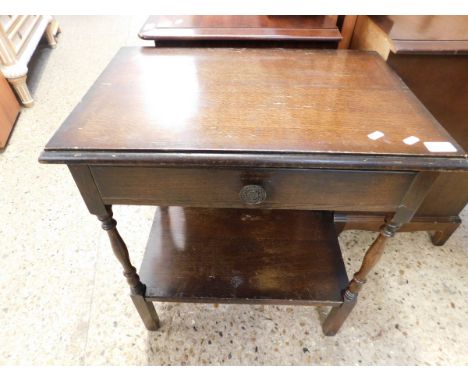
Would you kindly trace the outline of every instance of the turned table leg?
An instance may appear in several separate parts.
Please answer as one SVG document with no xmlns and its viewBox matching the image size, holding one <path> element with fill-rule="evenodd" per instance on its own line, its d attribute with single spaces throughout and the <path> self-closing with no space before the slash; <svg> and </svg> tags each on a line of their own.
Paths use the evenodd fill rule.
<svg viewBox="0 0 468 382">
<path fill-rule="evenodd" d="M 398 225 L 386 224 L 377 238 L 373 243 L 366 253 L 359 271 L 354 274 L 353 279 L 349 282 L 348 286 L 343 295 L 343 302 L 340 306 L 332 308 L 322 327 L 324 334 L 330 336 L 335 335 L 338 331 L 356 304 L 358 294 L 367 280 L 368 275 L 381 258 L 387 239 L 395 235 Z"/>
<path fill-rule="evenodd" d="M 159 329 L 159 319 L 154 307 L 153 303 L 145 300 L 145 293 L 146 287 L 140 280 L 135 267 L 131 264 L 127 247 L 116 228 L 116 222 L 113 216 L 111 206 L 106 206 L 107 213 L 103 215 L 99 215 L 98 218 L 102 223 L 102 227 L 107 233 L 109 237 L 114 254 L 124 269 L 123 275 L 124 275 L 130 287 L 132 300 L 146 328 L 153 331 Z"/>
<path fill-rule="evenodd" d="M 387 240 L 395 235 L 397 231 L 403 224 L 408 223 L 412 219 L 431 187 L 437 177 L 437 173 L 425 172 L 420 172 L 414 179 L 397 209 L 391 221 L 383 226 L 378 236 L 366 253 L 359 271 L 355 273 L 343 294 L 343 302 L 340 306 L 332 308 L 322 326 L 323 331 L 325 335 L 331 336 L 336 334 L 354 307 L 357 301 L 358 294 L 367 280 L 368 275 L 381 258 Z"/>
</svg>

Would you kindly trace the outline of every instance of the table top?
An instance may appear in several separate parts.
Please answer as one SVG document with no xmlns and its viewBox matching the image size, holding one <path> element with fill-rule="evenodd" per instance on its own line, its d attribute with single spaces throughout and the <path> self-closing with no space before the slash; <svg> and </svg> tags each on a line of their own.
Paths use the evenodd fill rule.
<svg viewBox="0 0 468 382">
<path fill-rule="evenodd" d="M 89 151 L 205 153 L 318 153 L 464 157 L 465 153 L 377 54 L 371 52 L 290 50 L 276 49 L 178 49 L 122 48 L 46 146 L 46 151 Z"/>
<path fill-rule="evenodd" d="M 406 16 L 399 15 L 395 16 L 370 16 L 373 21 L 386 33 L 393 43 L 395 52 L 416 52 L 420 51 L 429 52 L 450 52 L 455 53 L 468 52 L 468 16 L 428 16 L 416 15 Z"/>
<path fill-rule="evenodd" d="M 141 39 L 162 41 L 167 40 L 330 40 L 337 41 L 342 38 L 336 24 L 337 16 L 255 16 L 251 15 L 237 16 L 233 15 L 225 16 L 180 16 L 159 15 L 157 16 L 150 16 L 143 26 L 139 34 Z"/>
</svg>

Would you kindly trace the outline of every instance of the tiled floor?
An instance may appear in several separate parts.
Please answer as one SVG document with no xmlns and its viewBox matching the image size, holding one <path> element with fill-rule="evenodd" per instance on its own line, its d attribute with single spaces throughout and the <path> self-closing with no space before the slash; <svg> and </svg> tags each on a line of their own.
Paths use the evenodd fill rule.
<svg viewBox="0 0 468 382">
<path fill-rule="evenodd" d="M 381 263 L 363 291 L 359 303 L 339 335 L 328 339 L 321 334 L 320 323 L 327 310 L 318 308 L 236 305 L 156 304 L 162 323 L 161 331 L 149 333 L 143 327 L 131 303 L 120 267 L 113 257 L 110 246 L 96 219 L 88 213 L 65 166 L 39 165 L 37 159 L 45 143 L 84 94 L 121 45 L 145 45 L 135 35 L 146 17 L 58 17 L 63 31 L 55 51 L 43 46 L 37 52 L 30 75 L 30 81 L 36 103 L 35 108 L 23 110 L 7 148 L 0 157 L 0 364 L 127 364 L 131 365 L 160 364 L 349 364 L 468 364 L 468 226 L 465 222 L 444 247 L 432 247 L 426 233 L 400 234 L 390 242 Z M 150 227 L 154 207 L 115 207 L 114 212 L 135 264 L 139 263 Z M 359 261 L 376 234 L 363 232 L 346 232 L 339 237 L 351 273 L 358 268 Z M 468 222 L 468 210 L 463 216 Z"/>
</svg>

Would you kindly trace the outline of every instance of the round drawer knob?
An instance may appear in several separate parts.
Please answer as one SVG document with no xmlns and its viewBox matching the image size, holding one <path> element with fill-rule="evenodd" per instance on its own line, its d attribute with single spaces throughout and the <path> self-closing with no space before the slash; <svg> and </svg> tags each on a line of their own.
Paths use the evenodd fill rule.
<svg viewBox="0 0 468 382">
<path fill-rule="evenodd" d="M 245 185 L 241 190 L 239 194 L 240 195 L 240 199 L 247 204 L 253 205 L 262 203 L 266 198 L 266 192 L 261 186 L 257 185 Z"/>
</svg>

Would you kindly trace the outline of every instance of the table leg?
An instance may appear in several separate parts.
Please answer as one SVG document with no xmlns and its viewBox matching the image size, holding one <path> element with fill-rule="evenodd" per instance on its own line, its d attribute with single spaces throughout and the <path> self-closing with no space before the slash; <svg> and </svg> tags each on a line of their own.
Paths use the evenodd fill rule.
<svg viewBox="0 0 468 382">
<path fill-rule="evenodd" d="M 322 326 L 323 331 L 325 335 L 332 336 L 336 334 L 356 304 L 358 294 L 362 287 L 366 281 L 368 275 L 381 258 L 387 239 L 394 236 L 398 229 L 404 224 L 410 222 L 429 191 L 434 182 L 439 174 L 430 172 L 422 172 L 417 174 L 403 198 L 396 211 L 391 221 L 383 226 L 379 235 L 366 253 L 359 271 L 354 275 L 343 295 L 343 302 L 340 306 L 332 308 Z"/>
<path fill-rule="evenodd" d="M 8 82 L 11 84 L 15 91 L 23 106 L 27 107 L 31 107 L 34 105 L 34 101 L 32 97 L 26 82 L 27 74 L 25 74 L 15 78 L 8 78 Z"/>
<path fill-rule="evenodd" d="M 378 237 L 367 251 L 365 255 L 359 271 L 354 274 L 353 279 L 349 282 L 348 286 L 343 295 L 344 302 L 339 306 L 332 309 L 323 324 L 322 328 L 325 335 L 332 336 L 336 334 L 356 304 L 358 294 L 364 284 L 366 283 L 368 275 L 381 258 L 387 239 L 395 234 L 398 227 L 397 225 L 387 224 L 381 231 Z"/>
<path fill-rule="evenodd" d="M 431 239 L 433 244 L 437 246 L 442 246 L 451 236 L 461 224 L 461 219 L 456 215 L 452 216 L 417 216 L 407 223 L 399 231 L 409 232 L 424 231 L 431 232 Z M 335 225 L 335 230 L 338 235 L 345 230 L 355 230 L 378 231 L 387 220 L 385 214 L 375 215 L 358 214 L 350 213 L 335 213 L 334 217 Z"/>
<path fill-rule="evenodd" d="M 433 244 L 437 246 L 441 246 L 445 244 L 446 242 L 452 235 L 459 226 L 461 224 L 461 220 L 460 220 L 457 215 L 458 220 L 448 224 L 446 224 L 444 228 L 439 230 L 435 230 L 435 231 L 431 236 L 431 240 Z"/>
<path fill-rule="evenodd" d="M 140 280 L 135 267 L 131 264 L 127 247 L 116 228 L 117 223 L 113 216 L 111 206 L 106 206 L 107 213 L 104 215 L 99 215 L 98 218 L 102 223 L 102 227 L 107 233 L 109 237 L 114 254 L 122 266 L 124 270 L 123 274 L 126 278 L 131 290 L 131 298 L 146 328 L 153 331 L 159 329 L 159 319 L 152 302 L 145 300 L 145 293 L 146 287 Z"/>
</svg>

